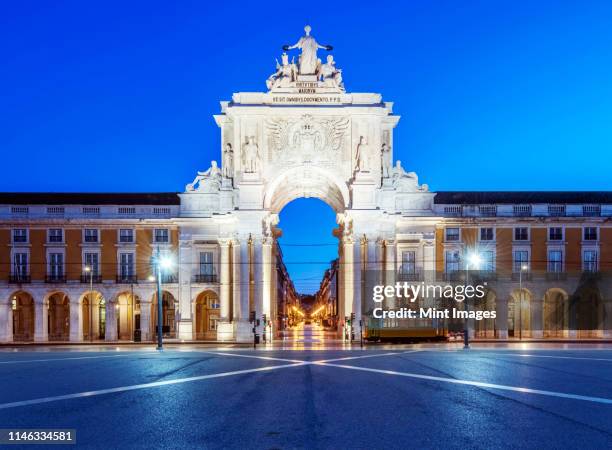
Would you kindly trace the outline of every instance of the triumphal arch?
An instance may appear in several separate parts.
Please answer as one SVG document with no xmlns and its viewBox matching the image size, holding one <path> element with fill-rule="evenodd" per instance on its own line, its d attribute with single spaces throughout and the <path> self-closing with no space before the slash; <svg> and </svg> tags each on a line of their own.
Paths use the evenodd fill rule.
<svg viewBox="0 0 612 450">
<path fill-rule="evenodd" d="M 347 92 L 342 71 L 331 54 L 332 46 L 319 44 L 306 26 L 302 37 L 293 45 L 285 45 L 275 70 L 266 81 L 267 92 L 234 92 L 230 101 L 221 101 L 221 112 L 213 117 L 221 131 L 221 165 L 213 160 L 209 169 L 198 174 L 181 195 L 180 217 L 179 266 L 184 273 L 179 280 L 189 280 L 189 271 L 194 261 L 194 249 L 200 243 L 219 243 L 220 321 L 218 327 L 218 339 L 244 341 L 252 339 L 249 313 L 254 310 L 257 316 L 274 317 L 272 247 L 279 234 L 278 214 L 287 203 L 299 197 L 316 197 L 327 203 L 337 214 L 340 265 L 339 286 L 340 297 L 339 316 L 344 317 L 354 313 L 357 320 L 367 313 L 364 298 L 369 283 L 377 281 L 388 283 L 394 280 L 366 280 L 365 273 L 376 273 L 381 278 L 394 277 L 396 240 L 401 237 L 414 243 L 428 273 L 434 273 L 434 239 L 433 194 L 425 184 L 419 184 L 415 173 L 404 170 L 400 162 L 393 159 L 393 134 L 400 118 L 393 113 L 393 102 L 383 101 L 381 94 Z M 191 321 L 181 320 L 180 336 L 192 336 Z M 189 283 L 180 282 L 179 289 L 186 291 L 178 297 L 189 303 Z M 187 302 L 180 310 L 189 311 L 190 306 Z M 317 218 L 303 217 L 315 224 Z"/>
</svg>

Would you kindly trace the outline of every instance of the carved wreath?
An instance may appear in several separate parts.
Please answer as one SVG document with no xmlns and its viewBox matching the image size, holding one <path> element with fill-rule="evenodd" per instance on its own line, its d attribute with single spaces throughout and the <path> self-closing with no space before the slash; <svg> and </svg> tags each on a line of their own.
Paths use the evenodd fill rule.
<svg viewBox="0 0 612 450">
<path fill-rule="evenodd" d="M 266 126 L 269 132 L 270 140 L 270 147 L 278 152 L 285 150 L 291 151 L 299 149 L 302 140 L 307 139 L 314 141 L 314 150 L 319 151 L 329 149 L 336 151 L 340 149 L 342 145 L 343 139 L 349 127 L 350 122 L 349 118 L 334 118 L 330 119 L 316 120 L 310 115 L 304 115 L 299 120 L 291 121 L 279 118 L 275 119 L 270 119 L 266 121 Z"/>
</svg>

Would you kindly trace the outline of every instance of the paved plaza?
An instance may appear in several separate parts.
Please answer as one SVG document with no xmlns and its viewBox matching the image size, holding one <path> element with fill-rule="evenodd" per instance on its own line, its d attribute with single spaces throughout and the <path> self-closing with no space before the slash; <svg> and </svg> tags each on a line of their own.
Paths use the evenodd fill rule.
<svg viewBox="0 0 612 450">
<path fill-rule="evenodd" d="M 460 344 L 356 347 L 348 348 L 307 338 L 286 346 L 250 348 L 229 346 L 168 346 L 160 353 L 149 346 L 5 349 L 0 354 L 0 422 L 3 428 L 76 428 L 78 445 L 93 448 L 149 448 L 153 445 L 168 448 L 499 448 L 506 447 L 545 448 L 578 447 L 588 441 L 590 449 L 612 446 L 612 345 L 554 345 L 538 344 L 473 346 L 469 351 L 461 349 Z"/>
</svg>

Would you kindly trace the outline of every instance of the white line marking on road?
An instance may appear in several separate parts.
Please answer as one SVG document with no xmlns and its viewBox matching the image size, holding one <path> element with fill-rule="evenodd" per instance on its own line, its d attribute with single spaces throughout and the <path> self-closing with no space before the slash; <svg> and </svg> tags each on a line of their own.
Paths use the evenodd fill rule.
<svg viewBox="0 0 612 450">
<path fill-rule="evenodd" d="M 132 356 L 136 354 L 130 354 L 113 355 L 95 356 L 72 357 L 62 358 L 37 359 L 29 360 L 24 360 L 4 361 L 0 361 L 0 364 L 14 364 L 25 363 L 46 362 L 50 362 L 72 360 L 92 359 L 107 358 L 114 358 Z"/>
<path fill-rule="evenodd" d="M 421 350 L 415 350 L 411 351 L 400 352 L 380 353 L 360 356 L 348 357 L 324 360 L 313 361 L 312 363 L 314 364 L 332 362 L 350 360 L 367 358 L 387 356 L 398 355 L 402 354 L 419 352 Z"/>
<path fill-rule="evenodd" d="M 541 390 L 522 387 L 504 385 L 482 382 L 441 377 L 405 372 L 400 372 L 389 370 L 385 370 L 346 365 L 325 363 L 314 363 L 318 365 L 336 367 L 347 369 L 363 371 L 405 377 L 456 384 L 473 386 L 501 390 L 541 395 L 600 403 L 607 404 L 612 404 L 612 399 L 607 398 L 587 396 L 551 391 Z"/>
<path fill-rule="evenodd" d="M 612 362 L 612 359 L 608 358 L 600 358 L 578 357 L 565 356 L 547 355 L 537 355 L 520 353 L 518 354 L 490 353 L 486 355 L 509 356 L 525 357 L 542 358 L 567 359 L 574 360 L 584 360 L 601 361 Z"/>
<path fill-rule="evenodd" d="M 310 364 L 301 362 L 300 363 L 272 366 L 219 373 L 176 379 L 148 383 L 110 388 L 56 396 L 46 397 L 22 401 L 19 401 L 0 404 L 0 409 L 6 409 L 65 400 L 109 394 L 164 386 L 191 382 L 209 379 L 219 378 L 245 374 L 300 366 Z"/>
<path fill-rule="evenodd" d="M 211 351 L 202 351 L 199 353 L 204 353 L 209 354 L 227 356 L 234 357 L 238 357 L 258 359 L 273 361 L 277 361 L 290 362 L 298 363 L 307 362 L 307 361 L 291 359 L 279 358 L 267 356 L 263 356 L 249 355 L 238 353 L 230 353 Z"/>
</svg>

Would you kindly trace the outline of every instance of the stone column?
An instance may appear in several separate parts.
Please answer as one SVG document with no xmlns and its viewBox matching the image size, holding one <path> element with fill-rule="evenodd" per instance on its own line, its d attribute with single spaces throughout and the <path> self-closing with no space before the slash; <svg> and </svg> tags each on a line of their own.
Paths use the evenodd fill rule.
<svg viewBox="0 0 612 450">
<path fill-rule="evenodd" d="M 349 317 L 354 311 L 354 272 L 353 268 L 354 254 L 354 243 L 352 235 L 347 235 L 342 238 L 343 254 L 342 275 L 342 283 L 344 295 L 343 294 L 344 313 L 345 317 Z"/>
<path fill-rule="evenodd" d="M 217 339 L 220 341 L 228 341 L 233 339 L 233 327 L 230 321 L 231 289 L 230 245 L 230 241 L 226 239 L 219 240 L 220 254 L 220 266 L 219 270 L 220 278 L 220 313 L 221 315 L 217 330 Z"/>
<path fill-rule="evenodd" d="M 191 285 L 191 279 L 193 271 L 193 259 L 192 250 L 193 248 L 191 240 L 183 240 L 179 242 L 178 269 L 178 291 L 179 319 L 177 325 L 178 338 L 184 340 L 190 340 L 194 339 L 194 331 L 192 310 Z"/>
<path fill-rule="evenodd" d="M 151 302 L 141 300 L 140 305 L 140 321 L 141 337 L 142 341 L 147 341 L 151 339 Z M 141 295 L 141 299 L 143 298 Z"/>
<path fill-rule="evenodd" d="M 423 269 L 422 267 L 425 282 L 431 283 L 435 282 L 435 246 L 433 241 L 425 241 L 423 245 Z"/>
<path fill-rule="evenodd" d="M 229 322 L 230 306 L 230 257 L 229 253 L 230 249 L 228 240 L 219 240 L 220 252 L 220 266 L 219 270 L 220 276 L 220 322 Z"/>
<path fill-rule="evenodd" d="M 496 312 L 496 320 L 495 320 L 497 332 L 497 337 L 500 339 L 508 339 L 508 303 L 510 296 L 510 289 L 505 289 L 503 290 L 499 288 L 496 292 L 496 298 L 495 302 Z"/>
<path fill-rule="evenodd" d="M 35 319 L 35 325 L 34 342 L 44 342 L 48 341 L 48 301 L 43 298 L 35 301 Z"/>
<path fill-rule="evenodd" d="M 531 337 L 536 339 L 543 338 L 543 300 L 544 292 L 535 289 L 532 291 L 531 306 L 531 318 L 530 322 L 531 330 Z"/>
<path fill-rule="evenodd" d="M 234 240 L 232 246 L 232 253 L 233 259 L 232 272 L 233 286 L 232 293 L 233 315 L 232 320 L 235 322 L 242 318 L 241 303 L 240 304 L 241 294 L 241 287 L 240 283 L 241 277 L 240 241 Z"/>
<path fill-rule="evenodd" d="M 237 240 L 234 246 L 234 292 L 233 296 L 234 308 L 234 337 L 237 342 L 248 342 L 252 341 L 251 325 L 248 323 L 249 313 L 249 289 L 250 285 L 249 276 L 249 243 L 246 238 L 242 238 L 239 243 Z"/>
<path fill-rule="evenodd" d="M 69 298 L 77 300 L 69 300 L 69 319 L 70 323 L 69 336 L 69 340 L 72 342 L 79 342 L 83 340 L 83 325 L 82 308 L 77 296 L 73 295 Z M 91 323 L 90 328 L 91 330 Z"/>
<path fill-rule="evenodd" d="M 13 321 L 12 300 L 9 298 L 7 302 L 4 298 L 0 304 L 0 342 L 13 342 Z"/>
<path fill-rule="evenodd" d="M 106 304 L 106 313 L 105 336 L 105 341 L 117 341 L 117 327 L 116 302 L 107 301 Z"/>
<path fill-rule="evenodd" d="M 390 239 L 385 241 L 385 284 L 388 285 L 394 286 L 396 282 L 397 267 L 396 260 L 396 242 Z M 387 309 L 394 308 L 396 303 L 394 298 L 387 298 L 384 303 L 384 307 Z"/>
<path fill-rule="evenodd" d="M 354 282 L 353 305 L 353 311 L 355 314 L 355 322 L 354 326 L 355 336 L 358 337 L 359 327 L 359 322 L 362 318 L 362 294 L 363 290 L 362 263 L 362 242 L 357 242 L 354 246 L 354 257 L 353 264 Z"/>
<path fill-rule="evenodd" d="M 260 334 L 260 339 L 263 339 L 263 269 L 263 259 L 262 238 L 257 238 L 253 240 L 253 261 L 252 265 L 253 269 L 254 289 L 254 306 L 256 313 L 256 319 L 260 319 L 260 324 L 257 328 L 257 333 Z"/>
<path fill-rule="evenodd" d="M 266 316 L 270 325 L 266 330 L 268 342 L 272 340 L 275 332 L 275 323 L 273 315 L 275 315 L 275 310 L 272 303 L 273 298 L 272 287 L 275 285 L 272 283 L 275 264 L 272 263 L 272 242 L 271 238 L 265 238 L 262 243 L 262 277 L 263 299 L 263 312 Z"/>
</svg>

